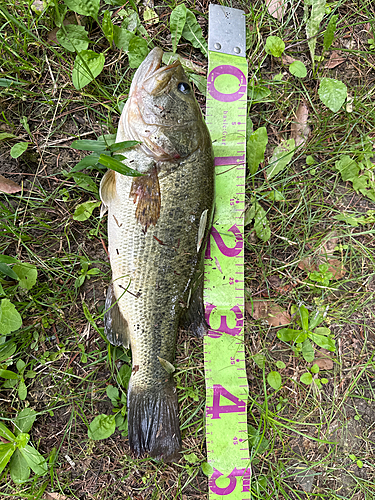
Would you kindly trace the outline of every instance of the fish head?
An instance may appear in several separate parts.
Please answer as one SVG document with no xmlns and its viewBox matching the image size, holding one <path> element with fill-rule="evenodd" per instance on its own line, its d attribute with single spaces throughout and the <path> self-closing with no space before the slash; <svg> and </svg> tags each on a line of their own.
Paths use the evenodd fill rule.
<svg viewBox="0 0 375 500">
<path fill-rule="evenodd" d="M 129 97 L 120 120 L 125 131 L 127 139 L 137 140 L 141 143 L 140 147 L 150 156 L 159 161 L 179 160 L 185 158 L 199 148 L 205 149 L 211 142 L 208 130 L 205 124 L 198 104 L 194 95 L 193 88 L 186 75 L 179 61 L 166 66 L 161 66 L 163 51 L 158 48 L 154 48 L 142 63 L 133 78 Z"/>
</svg>

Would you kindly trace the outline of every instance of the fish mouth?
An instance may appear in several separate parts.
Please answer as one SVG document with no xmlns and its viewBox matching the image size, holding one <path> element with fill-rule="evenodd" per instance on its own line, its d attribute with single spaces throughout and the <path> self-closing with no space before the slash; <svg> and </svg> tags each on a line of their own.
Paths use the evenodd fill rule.
<svg viewBox="0 0 375 500">
<path fill-rule="evenodd" d="M 177 60 L 171 64 L 164 66 L 162 64 L 163 50 L 157 47 L 151 50 L 139 67 L 133 78 L 133 80 L 130 91 L 130 97 L 136 89 L 141 87 L 148 91 L 151 95 L 159 89 L 160 85 L 164 86 L 165 82 L 169 80 L 171 75 L 181 63 Z"/>
</svg>

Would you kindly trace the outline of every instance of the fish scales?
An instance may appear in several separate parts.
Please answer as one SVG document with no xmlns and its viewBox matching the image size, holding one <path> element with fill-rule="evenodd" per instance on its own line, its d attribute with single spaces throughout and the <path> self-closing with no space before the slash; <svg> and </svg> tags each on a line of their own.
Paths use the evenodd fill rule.
<svg viewBox="0 0 375 500">
<path fill-rule="evenodd" d="M 108 211 L 108 234 L 112 279 L 106 298 L 105 333 L 112 343 L 131 347 L 133 368 L 128 390 L 128 426 L 130 447 L 138 455 L 148 452 L 152 456 L 169 461 L 178 459 L 180 447 L 177 396 L 172 374 L 179 324 L 192 325 L 193 333 L 200 334 L 207 328 L 204 318 L 202 257 L 211 219 L 214 191 L 214 173 L 212 148 L 209 134 L 186 76 L 178 62 L 166 67 L 160 67 L 162 53 L 161 49 L 153 49 L 134 76 L 129 96 L 120 120 L 116 142 L 127 140 L 139 140 L 141 144 L 125 152 L 125 163 L 145 175 L 133 178 L 108 170 L 101 183 L 101 198 Z"/>
</svg>

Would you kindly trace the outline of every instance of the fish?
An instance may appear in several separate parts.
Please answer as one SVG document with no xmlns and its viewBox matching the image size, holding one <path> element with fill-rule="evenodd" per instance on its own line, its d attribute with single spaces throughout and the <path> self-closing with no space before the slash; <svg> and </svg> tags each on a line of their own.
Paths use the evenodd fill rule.
<svg viewBox="0 0 375 500">
<path fill-rule="evenodd" d="M 155 47 L 140 65 L 133 78 L 127 100 L 119 120 L 116 142 L 137 141 L 137 145 L 125 151 L 123 163 L 142 175 L 130 177 L 111 170 L 106 172 L 101 182 L 100 191 L 103 212 L 108 211 L 108 247 L 112 277 L 106 296 L 104 320 L 104 332 L 110 343 L 132 349 L 132 370 L 127 393 L 129 446 L 136 456 L 146 455 L 167 462 L 179 460 L 181 446 L 178 401 L 173 374 L 177 335 L 181 326 L 198 336 L 204 335 L 208 327 L 204 316 L 203 287 L 204 275 L 203 268 L 204 250 L 212 221 L 214 201 L 214 162 L 211 138 L 190 83 L 179 61 L 162 67 L 163 50 Z"/>
</svg>

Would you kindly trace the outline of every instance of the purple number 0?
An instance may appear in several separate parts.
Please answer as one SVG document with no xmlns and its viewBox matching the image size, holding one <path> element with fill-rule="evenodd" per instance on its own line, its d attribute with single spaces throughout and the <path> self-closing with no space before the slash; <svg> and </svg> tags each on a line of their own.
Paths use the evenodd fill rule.
<svg viewBox="0 0 375 500">
<path fill-rule="evenodd" d="M 211 71 L 208 77 L 207 81 L 208 85 L 207 87 L 210 94 L 214 99 L 223 102 L 231 102 L 239 100 L 246 92 L 246 78 L 242 71 L 236 67 L 229 65 L 219 65 Z M 222 93 L 215 89 L 215 81 L 217 77 L 224 74 L 229 75 L 235 76 L 239 81 L 240 87 L 236 92 L 229 94 Z"/>
</svg>

